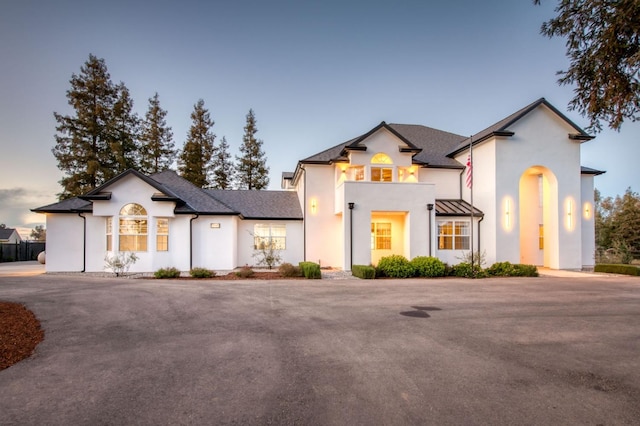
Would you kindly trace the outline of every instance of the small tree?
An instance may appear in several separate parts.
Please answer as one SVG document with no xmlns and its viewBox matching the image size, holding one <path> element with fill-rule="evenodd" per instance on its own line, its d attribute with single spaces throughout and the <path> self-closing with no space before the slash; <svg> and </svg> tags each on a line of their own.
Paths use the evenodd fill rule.
<svg viewBox="0 0 640 426">
<path fill-rule="evenodd" d="M 236 156 L 237 165 L 236 166 L 238 189 L 260 190 L 266 188 L 269 183 L 269 169 L 266 165 L 266 158 L 265 154 L 262 150 L 263 141 L 255 138 L 257 131 L 255 115 L 251 108 L 246 117 L 246 123 L 244 130 L 243 142 L 240 147 L 241 156 Z"/>
<path fill-rule="evenodd" d="M 130 268 L 138 259 L 138 258 L 135 254 L 130 252 L 124 253 L 120 252 L 112 255 L 107 254 L 105 257 L 105 269 L 111 269 L 114 274 L 118 277 L 128 272 Z"/>
<path fill-rule="evenodd" d="M 33 228 L 30 234 L 30 238 L 35 241 L 45 241 L 46 239 L 46 230 L 43 225 L 36 225 L 34 229 Z"/>
<path fill-rule="evenodd" d="M 131 168 L 135 169 L 139 169 L 140 159 L 139 135 L 140 133 L 140 119 L 137 114 L 133 112 L 133 101 L 126 86 L 121 82 L 116 88 L 118 95 L 117 99 L 113 107 L 112 114 L 111 132 L 109 144 L 110 150 L 110 162 L 111 166 L 109 172 L 105 174 L 105 179 L 109 179 Z"/>
<path fill-rule="evenodd" d="M 282 262 L 282 258 L 280 254 L 281 250 L 277 249 L 275 242 L 270 239 L 266 239 L 257 237 L 252 233 L 250 232 L 254 240 L 254 252 L 252 256 L 256 261 L 258 265 L 265 265 L 269 269 L 270 269 Z"/>
<path fill-rule="evenodd" d="M 212 133 L 211 129 L 214 124 L 207 109 L 204 106 L 204 102 L 201 98 L 194 106 L 194 110 L 191 115 L 192 123 L 183 149 L 179 157 L 179 171 L 182 177 L 201 188 L 208 187 L 210 183 L 208 176 L 211 166 L 211 161 L 214 149 L 215 134 Z"/>
</svg>

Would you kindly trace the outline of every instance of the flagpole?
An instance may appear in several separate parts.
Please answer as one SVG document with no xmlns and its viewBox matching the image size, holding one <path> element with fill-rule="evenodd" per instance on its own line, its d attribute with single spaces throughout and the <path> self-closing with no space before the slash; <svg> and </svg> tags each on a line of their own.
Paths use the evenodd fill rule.
<svg viewBox="0 0 640 426">
<path fill-rule="evenodd" d="M 473 277 L 475 277 L 474 262 L 474 218 L 473 185 L 473 153 L 472 148 L 473 140 L 473 136 L 470 136 L 469 156 L 470 158 L 470 171 L 471 175 L 470 194 L 471 214 L 470 235 L 471 261 L 471 272 Z"/>
</svg>

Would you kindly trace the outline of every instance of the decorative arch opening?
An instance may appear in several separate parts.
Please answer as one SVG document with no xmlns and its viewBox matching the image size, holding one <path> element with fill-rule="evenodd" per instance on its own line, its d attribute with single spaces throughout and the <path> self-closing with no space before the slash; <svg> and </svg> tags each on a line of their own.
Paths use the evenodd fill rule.
<svg viewBox="0 0 640 426">
<path fill-rule="evenodd" d="M 558 185 L 556 176 L 551 170 L 543 166 L 532 166 L 522 173 L 519 183 L 519 211 L 520 259 L 521 263 L 531 264 L 554 268 L 558 268 L 559 250 L 558 195 Z"/>
<path fill-rule="evenodd" d="M 120 211 L 119 222 L 119 251 L 132 251 L 136 252 L 147 251 L 148 227 L 148 218 L 146 209 L 141 205 L 134 203 L 126 204 Z"/>
<path fill-rule="evenodd" d="M 383 153 L 376 153 L 371 159 L 371 163 L 374 164 L 393 164 L 392 160 L 387 154 Z"/>
</svg>

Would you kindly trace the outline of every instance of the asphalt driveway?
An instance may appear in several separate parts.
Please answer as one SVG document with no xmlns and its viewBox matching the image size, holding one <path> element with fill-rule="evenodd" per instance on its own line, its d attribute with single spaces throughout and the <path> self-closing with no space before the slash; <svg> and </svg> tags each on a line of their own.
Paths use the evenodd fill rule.
<svg viewBox="0 0 640 426">
<path fill-rule="evenodd" d="M 318 425 L 495 424 L 640 424 L 640 279 L 636 277 L 534 278 L 467 280 L 292 281 L 270 282 L 170 281 L 94 278 L 79 276 L 37 275 L 33 276 L 0 276 L 0 299 L 25 303 L 39 318 L 46 333 L 34 356 L 0 372 L 0 424 L 30 425 L 163 424 L 311 424 Z"/>
</svg>

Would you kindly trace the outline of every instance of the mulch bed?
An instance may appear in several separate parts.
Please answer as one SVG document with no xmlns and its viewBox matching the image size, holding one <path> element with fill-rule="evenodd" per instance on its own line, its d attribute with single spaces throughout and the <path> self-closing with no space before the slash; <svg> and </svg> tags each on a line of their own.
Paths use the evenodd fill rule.
<svg viewBox="0 0 640 426">
<path fill-rule="evenodd" d="M 16 303 L 0 301 L 0 370 L 5 369 L 28 357 L 32 354 L 36 347 L 44 339 L 44 332 L 41 328 L 40 323 L 32 312 L 23 305 Z"/>
<path fill-rule="evenodd" d="M 243 277 L 236 275 L 234 271 L 224 275 L 217 275 L 211 278 L 197 278 L 189 277 L 171 278 L 174 280 L 218 280 L 276 280 L 305 279 L 302 277 L 286 277 L 282 276 L 279 272 L 254 272 L 253 276 L 247 277 Z M 144 277 L 151 279 L 157 279 L 154 277 Z"/>
</svg>

